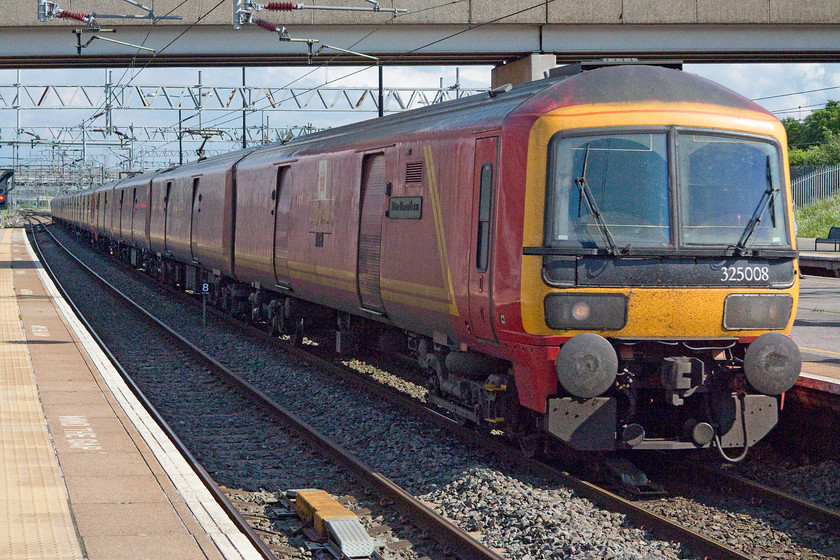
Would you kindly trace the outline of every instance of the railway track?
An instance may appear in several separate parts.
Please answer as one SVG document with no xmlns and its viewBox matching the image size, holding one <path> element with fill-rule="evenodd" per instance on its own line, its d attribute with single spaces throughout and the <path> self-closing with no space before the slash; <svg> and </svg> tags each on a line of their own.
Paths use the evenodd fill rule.
<svg viewBox="0 0 840 560">
<path fill-rule="evenodd" d="M 840 538 L 840 511 L 822 506 L 741 476 L 702 464 L 692 463 L 687 468 L 716 480 L 718 484 L 746 497 L 763 502 L 790 515 L 812 523 L 824 525 Z"/>
<path fill-rule="evenodd" d="M 761 503 L 782 512 L 787 516 L 794 517 L 807 522 L 823 526 L 832 531 L 840 538 L 840 511 L 823 506 L 769 486 L 717 467 L 694 461 L 681 461 L 675 463 L 671 473 L 674 477 L 689 477 L 695 479 L 701 478 L 718 487 L 728 494 L 736 494 L 753 503 Z"/>
<path fill-rule="evenodd" d="M 109 303 L 121 306 L 126 314 L 140 315 L 147 326 L 131 340 L 141 338 L 147 342 L 140 348 L 118 348 L 119 361 L 130 361 L 133 372 L 128 378 L 140 394 L 152 392 L 157 395 L 158 407 L 164 406 L 169 417 L 182 419 L 200 415 L 201 425 L 190 427 L 201 438 L 213 438 L 213 445 L 219 445 L 220 437 L 237 450 L 240 458 L 251 467 L 263 468 L 285 450 L 300 448 L 279 435 L 266 437 L 266 433 L 276 434 L 287 428 L 346 470 L 364 484 L 373 487 L 383 503 L 389 500 L 418 527 L 427 531 L 444 547 L 463 559 L 500 560 L 501 556 L 482 544 L 382 475 L 324 436 L 296 415 L 280 405 L 229 368 L 217 361 L 153 316 L 82 263 L 75 261 L 110 292 Z M 261 547 L 267 559 L 274 557 L 227 499 L 222 499 L 222 493 L 182 443 L 181 448 L 197 471 L 204 473 L 205 481 L 215 492 L 217 498 Z M 197 414 L 211 394 L 220 394 L 210 402 L 225 406 L 203 414 Z M 156 379 L 161 371 L 170 368 L 178 374 L 163 381 Z M 150 401 L 144 402 L 162 423 L 166 424 L 164 417 Z M 259 451 L 255 453 L 246 444 L 258 442 Z M 152 375 L 136 375 L 138 370 L 150 371 Z M 233 397 L 228 386 L 236 387 L 237 395 Z M 168 428 L 170 435 L 177 441 L 176 431 Z M 149 355 L 148 348 L 155 348 L 153 359 Z M 237 454 L 228 450 L 223 455 L 227 457 Z M 116 341 L 112 339 L 106 347 L 113 348 Z"/>
<path fill-rule="evenodd" d="M 445 418 L 420 406 L 417 401 L 351 373 L 347 369 L 323 362 L 309 355 L 303 355 L 304 359 L 317 362 L 320 367 L 327 368 L 331 375 L 340 375 L 370 392 L 399 406 L 413 414 L 422 415 L 426 421 L 435 424 L 452 433 L 457 433 L 461 439 L 474 443 L 480 437 L 483 445 L 508 464 L 545 479 L 562 485 L 608 510 L 623 513 L 635 526 L 643 526 L 661 539 L 680 542 L 696 555 L 717 558 L 751 558 L 746 554 L 739 552 L 731 547 L 703 536 L 636 504 L 591 483 L 583 481 L 538 462 L 527 460 L 494 438 L 479 436 L 471 430 L 463 430 Z M 295 353 L 300 352 L 290 347 L 284 351 Z"/>
</svg>

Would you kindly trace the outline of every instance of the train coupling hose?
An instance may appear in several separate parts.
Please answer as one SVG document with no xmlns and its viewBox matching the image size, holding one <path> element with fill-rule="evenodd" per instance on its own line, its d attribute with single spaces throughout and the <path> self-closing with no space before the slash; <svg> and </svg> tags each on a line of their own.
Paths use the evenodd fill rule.
<svg viewBox="0 0 840 560">
<path fill-rule="evenodd" d="M 738 457 L 731 457 L 727 455 L 721 443 L 720 436 L 717 429 L 715 429 L 714 439 L 719 453 L 724 460 L 730 463 L 739 463 L 745 458 L 749 450 L 749 439 L 747 431 L 745 396 L 743 393 L 738 397 L 741 409 L 741 417 L 744 439 L 743 451 Z"/>
</svg>

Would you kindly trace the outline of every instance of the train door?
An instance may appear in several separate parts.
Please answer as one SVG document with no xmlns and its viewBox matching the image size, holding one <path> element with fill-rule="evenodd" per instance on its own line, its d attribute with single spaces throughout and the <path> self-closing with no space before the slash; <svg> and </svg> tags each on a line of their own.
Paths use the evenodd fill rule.
<svg viewBox="0 0 840 560">
<path fill-rule="evenodd" d="M 491 264 L 493 194 L 495 190 L 498 137 L 478 138 L 476 144 L 473 178 L 473 211 L 471 235 L 471 252 L 469 288 L 470 321 L 474 335 L 478 338 L 489 340 L 496 340 L 492 325 L 491 306 Z"/>
<path fill-rule="evenodd" d="M 124 213 L 124 197 L 125 191 L 120 189 L 119 207 L 118 208 L 119 216 L 118 226 L 119 239 L 124 241 L 123 219 Z"/>
<path fill-rule="evenodd" d="M 137 208 L 137 188 L 133 186 L 132 191 L 132 198 L 130 220 L 130 240 L 132 244 L 136 244 L 136 241 L 134 233 L 135 231 L 135 219 Z"/>
<path fill-rule="evenodd" d="M 289 166 L 278 168 L 276 189 L 272 194 L 275 205 L 275 217 L 274 260 L 274 267 L 275 281 L 278 286 L 289 287 L 290 283 L 288 264 L 288 241 L 290 217 L 291 193 L 291 170 Z"/>
<path fill-rule="evenodd" d="M 163 199 L 164 229 L 163 227 L 164 235 L 164 250 L 166 253 L 170 253 L 168 243 L 169 238 L 168 233 L 168 213 L 172 187 L 172 181 L 167 181 L 166 186 L 165 195 Z"/>
<path fill-rule="evenodd" d="M 201 208 L 202 195 L 199 191 L 200 178 L 197 177 L 193 178 L 192 197 L 191 218 L 189 226 L 190 228 L 190 235 L 189 233 L 191 257 L 193 262 L 198 262 L 197 256 L 197 244 L 194 238 L 195 225 L 197 222 Z"/>
<path fill-rule="evenodd" d="M 144 197 L 142 205 L 144 209 L 143 214 L 144 225 L 143 238 L 143 243 L 144 247 L 149 248 L 151 247 L 151 226 L 152 204 L 152 181 L 150 180 L 144 187 L 142 195 Z"/>
<path fill-rule="evenodd" d="M 102 200 L 102 193 L 99 193 L 99 195 L 96 199 L 96 228 L 100 233 L 105 234 L 105 224 L 107 223 L 105 220 L 105 210 L 108 206 L 108 194 L 105 195 L 105 201 Z"/>
<path fill-rule="evenodd" d="M 362 308 L 377 313 L 385 313 L 381 297 L 380 278 L 380 267 L 382 224 L 384 216 L 384 209 L 386 185 L 385 176 L 385 157 L 383 153 L 365 155 L 363 162 L 361 203 L 357 267 L 357 284 Z"/>
</svg>

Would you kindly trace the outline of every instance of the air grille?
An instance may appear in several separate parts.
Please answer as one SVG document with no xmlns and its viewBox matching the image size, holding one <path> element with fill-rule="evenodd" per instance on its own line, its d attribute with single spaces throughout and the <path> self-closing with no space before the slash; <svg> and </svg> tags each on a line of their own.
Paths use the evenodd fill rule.
<svg viewBox="0 0 840 560">
<path fill-rule="evenodd" d="M 408 162 L 406 165 L 406 183 L 421 183 L 423 179 L 423 161 L 418 161 L 416 162 Z"/>
</svg>

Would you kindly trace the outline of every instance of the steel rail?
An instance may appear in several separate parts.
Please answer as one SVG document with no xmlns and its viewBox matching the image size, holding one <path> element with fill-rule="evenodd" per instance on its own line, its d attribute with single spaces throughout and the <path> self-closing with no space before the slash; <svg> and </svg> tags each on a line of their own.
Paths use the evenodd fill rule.
<svg viewBox="0 0 840 560">
<path fill-rule="evenodd" d="M 699 555 L 720 560 L 753 560 L 752 557 L 648 510 L 604 488 L 537 460 L 524 457 L 519 450 L 512 448 L 506 440 L 469 429 L 447 416 L 390 387 L 380 384 L 353 370 L 332 363 L 311 353 L 276 338 L 258 328 L 233 318 L 213 308 L 208 308 L 214 315 L 238 325 L 251 334 L 264 340 L 283 347 L 285 351 L 322 369 L 363 391 L 385 400 L 410 414 L 417 415 L 436 426 L 449 431 L 465 444 L 491 450 L 503 463 L 515 466 L 532 474 L 564 486 L 605 509 L 625 515 L 636 526 L 643 527 L 662 540 L 679 542 Z M 185 294 L 173 290 L 172 293 L 180 295 L 194 304 L 195 300 Z"/>
<path fill-rule="evenodd" d="M 438 543 L 453 550 L 458 557 L 467 560 L 503 560 L 501 556 L 440 515 L 382 474 L 373 470 L 347 450 L 327 438 L 303 420 L 195 345 L 136 303 L 128 296 L 112 285 L 75 256 L 48 231 L 58 245 L 103 286 L 122 299 L 146 319 L 164 332 L 176 343 L 200 358 L 208 368 L 239 389 L 268 413 L 283 420 L 297 433 L 323 450 L 334 460 L 393 501 L 403 512 L 411 516 L 418 527 L 427 530 Z M 109 353 L 109 359 L 115 360 Z"/>
<path fill-rule="evenodd" d="M 525 457 L 505 440 L 466 428 L 451 418 L 390 387 L 371 380 L 366 376 L 348 368 L 336 365 L 303 349 L 274 337 L 252 325 L 240 321 L 213 308 L 207 308 L 213 315 L 237 325 L 251 334 L 263 340 L 283 347 L 285 351 L 322 369 L 363 391 L 380 398 L 408 413 L 416 415 L 436 426 L 453 434 L 465 444 L 491 450 L 503 462 L 566 487 L 605 509 L 625 515 L 634 525 L 645 528 L 661 540 L 680 542 L 697 554 L 718 560 L 753 560 L 752 557 L 648 510 L 625 498 L 597 485 L 537 460 Z M 195 304 L 195 300 L 184 293 L 173 290 L 171 292 Z"/>
<path fill-rule="evenodd" d="M 658 538 L 662 540 L 679 542 L 699 555 L 720 560 L 752 560 L 752 557 L 698 533 L 678 523 L 671 521 L 597 485 L 539 461 L 525 457 L 501 438 L 491 436 L 466 428 L 447 416 L 394 389 L 370 380 L 366 376 L 332 363 L 276 338 L 253 326 L 241 322 L 211 308 L 214 315 L 235 323 L 252 334 L 278 345 L 282 345 L 286 351 L 323 369 L 353 386 L 385 400 L 411 414 L 417 415 L 436 426 L 448 431 L 468 445 L 492 450 L 501 461 L 568 488 L 602 508 L 625 515 L 634 525 L 645 528 Z M 194 302 L 193 298 L 184 297 Z"/>
<path fill-rule="evenodd" d="M 65 300 L 113 365 L 134 395 L 166 434 L 220 506 L 228 515 L 234 524 L 255 547 L 262 557 L 268 560 L 277 560 L 275 556 L 233 505 L 156 409 L 120 364 L 91 326 L 72 300 L 43 255 L 33 227 L 31 232 L 37 254 L 45 270 Z M 54 241 L 81 265 L 97 278 L 101 278 L 94 272 L 80 261 L 56 239 L 48 229 L 44 228 Z M 30 218 L 30 224 L 34 221 Z"/>
<path fill-rule="evenodd" d="M 757 499 L 781 509 L 790 511 L 801 520 L 822 524 L 831 528 L 840 535 L 840 511 L 835 510 L 797 497 L 785 492 L 732 473 L 725 472 L 710 466 L 691 462 L 681 462 L 679 465 L 694 472 L 699 472 L 706 476 L 713 477 L 722 485 L 727 486 L 741 494 Z"/>
<path fill-rule="evenodd" d="M 307 351 L 280 340 L 257 328 L 237 320 L 209 306 L 208 311 L 217 317 L 238 325 L 251 334 L 264 340 L 282 347 L 288 353 L 326 371 L 359 389 L 385 400 L 410 414 L 414 414 L 455 435 L 465 444 L 492 450 L 501 461 L 568 488 L 602 508 L 625 515 L 636 527 L 644 527 L 659 539 L 679 542 L 697 554 L 718 560 L 753 560 L 751 556 L 742 553 L 724 544 L 704 536 L 676 522 L 671 521 L 597 485 L 539 461 L 524 457 L 519 450 L 512 448 L 505 440 L 468 429 L 445 415 L 396 390 L 373 381 L 362 375 L 347 368 L 336 365 Z M 171 293 L 195 304 L 195 299 L 173 289 Z"/>
</svg>

